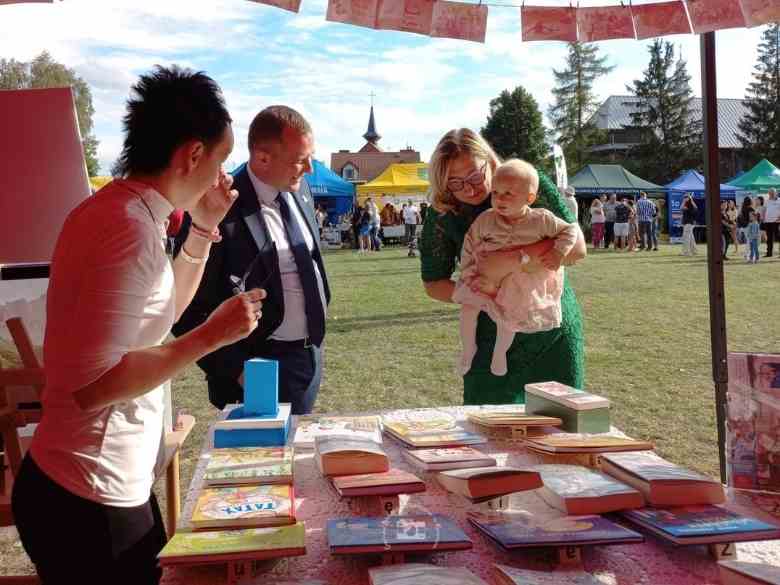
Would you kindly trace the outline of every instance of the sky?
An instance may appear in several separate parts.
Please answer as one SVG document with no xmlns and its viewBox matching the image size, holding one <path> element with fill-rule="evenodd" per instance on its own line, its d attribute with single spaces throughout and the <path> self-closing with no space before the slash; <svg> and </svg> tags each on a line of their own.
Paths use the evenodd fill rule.
<svg viewBox="0 0 780 585">
<path fill-rule="evenodd" d="M 45 49 L 89 83 L 93 93 L 95 132 L 102 172 L 106 174 L 122 147 L 121 119 L 130 88 L 139 75 L 157 64 L 176 64 L 207 72 L 223 89 L 233 120 L 237 144 L 226 165 L 230 168 L 246 160 L 246 134 L 253 115 L 270 104 L 286 104 L 302 112 L 314 128 L 317 158 L 330 165 L 330 154 L 340 149 L 356 150 L 363 146 L 372 94 L 381 147 L 386 151 L 412 146 L 427 160 L 441 135 L 452 128 L 464 126 L 480 129 L 485 123 L 491 99 L 520 84 L 533 95 L 544 113 L 552 100 L 553 70 L 565 67 L 566 44 L 557 42 L 521 43 L 519 7 L 489 5 L 486 43 L 431 38 L 410 33 L 374 30 L 324 20 L 328 0 L 303 0 L 299 14 L 245 0 L 67 0 L 53 4 L 21 4 L 0 6 L 0 57 L 28 61 Z M 754 68 L 761 29 L 735 29 L 717 33 L 718 97 L 743 98 Z M 626 85 L 641 77 L 649 59 L 647 41 L 616 40 L 599 43 L 600 51 L 616 69 L 596 83 L 595 90 L 601 100 L 611 95 L 628 95 Z M 687 61 L 695 95 L 701 96 L 699 37 L 692 35 L 668 36 Z M 614 0 L 580 0 L 580 6 L 616 4 Z M 534 4 L 564 5 L 564 0 L 534 0 Z"/>
</svg>

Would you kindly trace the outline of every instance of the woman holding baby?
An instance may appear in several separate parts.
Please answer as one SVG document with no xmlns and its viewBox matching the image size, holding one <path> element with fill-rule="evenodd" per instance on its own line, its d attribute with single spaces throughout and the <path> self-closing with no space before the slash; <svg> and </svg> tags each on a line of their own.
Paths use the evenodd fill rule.
<svg viewBox="0 0 780 585">
<path fill-rule="evenodd" d="M 502 172 L 507 180 L 493 205 L 507 211 L 492 210 L 471 233 L 466 270 L 457 285 L 451 278 L 462 255 L 464 242 L 473 223 L 482 212 L 491 209 L 491 190 L 500 161 L 486 141 L 468 128 L 449 131 L 439 142 L 431 158 L 430 173 L 432 207 L 426 216 L 420 243 L 422 277 L 428 296 L 443 302 L 454 302 L 453 295 L 463 304 L 465 318 L 460 319 L 465 351 L 459 362 L 464 378 L 464 404 L 524 403 L 526 383 L 553 380 L 580 388 L 584 381 L 584 349 L 581 313 L 573 292 L 559 267 L 583 259 L 586 253 L 584 237 L 578 227 L 574 232 L 563 224 L 574 222 L 560 194 L 546 175 L 516 161 Z M 556 291 L 554 285 L 540 289 L 544 301 L 559 299 L 560 322 L 541 319 L 546 325 L 531 333 L 527 327 L 511 327 L 513 335 L 507 335 L 506 308 L 513 295 L 520 295 L 519 304 L 533 311 L 543 306 L 519 294 L 516 284 L 524 282 L 522 272 L 534 273 L 538 271 L 560 275 L 561 290 Z M 470 318 L 474 305 L 480 308 L 473 333 Z M 509 340 L 504 363 L 501 344 Z M 474 339 L 473 353 L 469 356 L 469 342 Z M 537 210 L 547 210 L 542 216 Z"/>
</svg>

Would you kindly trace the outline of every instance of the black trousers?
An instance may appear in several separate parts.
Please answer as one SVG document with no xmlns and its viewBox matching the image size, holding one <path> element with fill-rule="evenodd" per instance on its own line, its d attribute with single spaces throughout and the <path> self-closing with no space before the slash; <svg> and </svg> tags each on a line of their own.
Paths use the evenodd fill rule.
<svg viewBox="0 0 780 585">
<path fill-rule="evenodd" d="M 12 496 L 12 509 L 18 531 L 25 550 L 35 565 L 43 585 L 158 585 L 162 573 L 157 564 L 156 556 L 166 543 L 167 539 L 161 514 L 154 493 L 146 504 L 128 508 L 103 505 L 77 496 L 50 479 L 36 464 L 30 455 L 26 455 L 15 483 Z"/>
<path fill-rule="evenodd" d="M 610 222 L 606 221 L 605 224 L 604 249 L 608 249 L 610 245 L 614 242 L 614 228 L 615 222 Z"/>
<path fill-rule="evenodd" d="M 778 236 L 778 222 L 772 222 L 770 223 L 764 223 L 767 239 L 767 251 L 766 256 L 773 256 L 773 247 L 776 240 L 780 242 L 780 238 Z"/>
</svg>

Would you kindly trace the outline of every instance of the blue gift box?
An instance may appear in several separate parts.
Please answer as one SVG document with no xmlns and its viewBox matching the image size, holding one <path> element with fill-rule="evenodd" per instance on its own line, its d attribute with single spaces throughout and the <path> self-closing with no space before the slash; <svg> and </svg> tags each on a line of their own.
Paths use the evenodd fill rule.
<svg viewBox="0 0 780 585">
<path fill-rule="evenodd" d="M 290 416 L 290 404 L 281 404 L 277 416 L 258 416 L 247 413 L 245 406 L 230 405 L 225 409 L 230 409 L 225 418 L 216 422 L 214 433 L 214 448 L 284 446 L 287 442 L 289 432 Z"/>
<path fill-rule="evenodd" d="M 254 358 L 244 362 L 244 411 L 249 414 L 256 415 L 264 415 L 277 416 L 279 407 L 278 398 L 278 361 L 259 358 Z"/>
</svg>

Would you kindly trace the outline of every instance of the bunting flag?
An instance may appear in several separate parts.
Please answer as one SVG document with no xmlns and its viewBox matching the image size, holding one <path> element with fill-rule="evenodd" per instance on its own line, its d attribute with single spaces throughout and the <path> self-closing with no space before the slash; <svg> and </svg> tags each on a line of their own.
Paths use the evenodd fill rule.
<svg viewBox="0 0 780 585">
<path fill-rule="evenodd" d="M 434 4 L 433 9 L 430 36 L 475 41 L 484 43 L 487 23 L 488 9 L 486 5 L 455 2 L 444 0 L 437 0 Z"/>
<path fill-rule="evenodd" d="M 557 40 L 571 42 L 577 41 L 577 29 L 576 8 L 570 7 L 523 6 L 521 10 L 522 24 L 522 41 L 536 41 Z"/>
<path fill-rule="evenodd" d="M 426 35 L 430 35 L 432 19 L 434 0 L 379 0 L 379 7 L 377 21 L 377 28 L 409 32 Z"/>
<path fill-rule="evenodd" d="M 689 34 L 692 30 L 686 10 L 682 0 L 676 0 L 669 2 L 632 6 L 631 9 L 635 27 L 637 40 L 677 34 Z"/>
<path fill-rule="evenodd" d="M 634 26 L 630 8 L 626 6 L 613 6 L 607 7 L 577 8 L 578 38 L 580 42 L 587 42 L 624 38 L 635 38 Z"/>
<path fill-rule="evenodd" d="M 769 23 L 780 22 L 780 2 L 777 0 L 740 0 L 742 12 L 746 23 L 748 27 L 753 27 Z"/>
<path fill-rule="evenodd" d="M 377 8 L 378 0 L 328 0 L 328 6 L 326 14 L 326 20 L 330 21 L 351 24 L 371 28 L 376 28 L 377 12 Z"/>
<path fill-rule="evenodd" d="M 256 3 L 264 4 L 297 13 L 299 12 L 301 4 L 301 0 L 250 0 Z"/>
<path fill-rule="evenodd" d="M 735 0 L 686 0 L 688 10 L 694 33 L 699 34 L 725 29 L 745 26 L 745 21 L 740 4 Z"/>
</svg>

